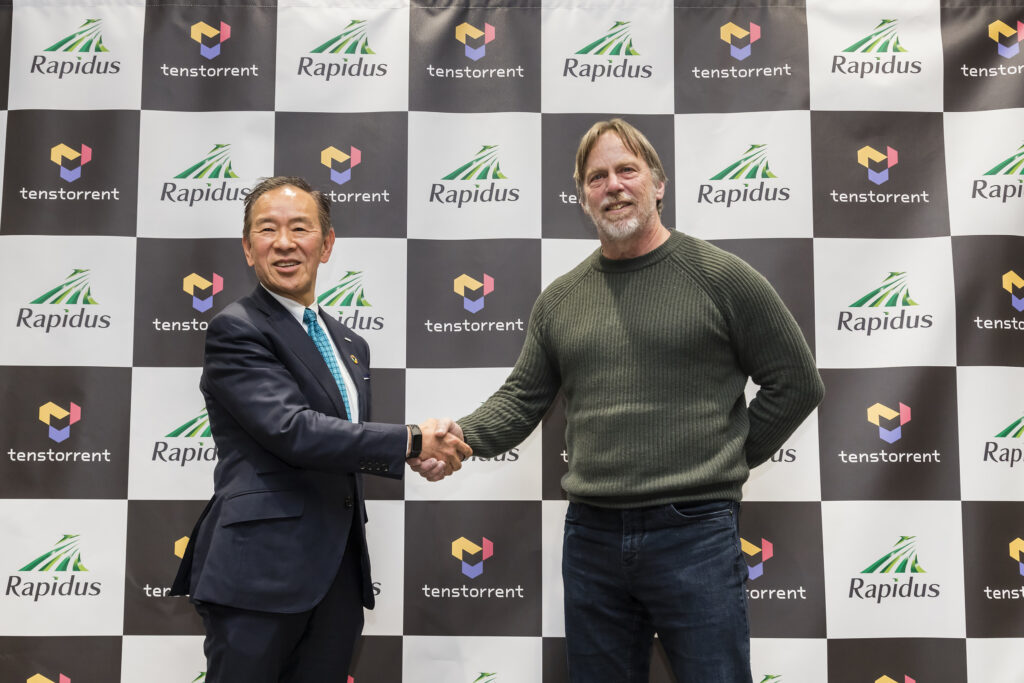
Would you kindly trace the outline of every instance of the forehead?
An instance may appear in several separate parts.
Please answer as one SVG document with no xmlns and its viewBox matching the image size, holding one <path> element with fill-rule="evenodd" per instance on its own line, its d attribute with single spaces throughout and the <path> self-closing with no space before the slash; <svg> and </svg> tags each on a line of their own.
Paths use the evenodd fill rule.
<svg viewBox="0 0 1024 683">
<path fill-rule="evenodd" d="M 288 219 L 306 218 L 316 222 L 318 218 L 318 212 L 315 200 L 309 193 L 299 188 L 289 185 L 285 185 L 262 194 L 253 205 L 253 220 L 281 218 Z"/>
<path fill-rule="evenodd" d="M 613 131 L 607 131 L 601 134 L 587 156 L 585 167 L 586 171 L 596 168 L 600 168 L 625 163 L 639 163 L 642 168 L 647 168 L 646 163 L 638 156 L 628 149 L 617 133 Z"/>
</svg>

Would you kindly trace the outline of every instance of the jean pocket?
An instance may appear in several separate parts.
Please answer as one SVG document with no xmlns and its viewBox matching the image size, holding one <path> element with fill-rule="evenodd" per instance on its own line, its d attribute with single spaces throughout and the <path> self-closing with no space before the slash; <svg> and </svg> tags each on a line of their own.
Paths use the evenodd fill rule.
<svg viewBox="0 0 1024 683">
<path fill-rule="evenodd" d="M 667 506 L 675 518 L 684 521 L 691 521 L 696 522 L 720 518 L 732 517 L 734 513 L 735 503 L 731 501 L 723 501 L 719 500 L 692 504 L 686 503 L 672 503 Z"/>
</svg>

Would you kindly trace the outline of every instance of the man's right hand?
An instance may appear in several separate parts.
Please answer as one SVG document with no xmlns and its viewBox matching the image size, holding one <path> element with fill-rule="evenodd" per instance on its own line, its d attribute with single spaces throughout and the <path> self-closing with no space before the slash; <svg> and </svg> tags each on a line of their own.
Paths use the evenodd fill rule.
<svg viewBox="0 0 1024 683">
<path fill-rule="evenodd" d="M 431 481 L 436 481 L 461 469 L 462 461 L 472 454 L 472 449 L 457 436 L 449 431 L 452 421 L 446 418 L 442 422 L 444 429 L 439 429 L 439 422 L 432 418 L 419 425 L 422 435 L 422 447 L 418 458 L 410 461 L 412 469 Z"/>
</svg>

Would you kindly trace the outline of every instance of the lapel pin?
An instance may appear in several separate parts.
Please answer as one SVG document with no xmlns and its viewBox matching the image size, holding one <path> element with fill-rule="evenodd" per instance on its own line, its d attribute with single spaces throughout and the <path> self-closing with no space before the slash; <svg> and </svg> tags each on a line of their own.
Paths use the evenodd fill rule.
<svg viewBox="0 0 1024 683">
<path fill-rule="evenodd" d="M 357 358 L 354 354 L 350 354 L 350 359 L 351 359 L 353 363 L 358 364 L 358 362 L 359 362 Z"/>
</svg>

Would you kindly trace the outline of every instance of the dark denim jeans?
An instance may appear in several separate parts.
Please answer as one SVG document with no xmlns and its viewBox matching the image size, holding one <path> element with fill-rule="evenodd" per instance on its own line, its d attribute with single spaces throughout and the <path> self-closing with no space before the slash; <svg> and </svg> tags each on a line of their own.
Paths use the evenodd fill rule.
<svg viewBox="0 0 1024 683">
<path fill-rule="evenodd" d="M 570 682 L 574 683 L 648 683 L 653 635 L 657 633 L 679 683 L 751 683 L 746 587 L 747 567 L 741 553 L 738 529 L 739 504 L 729 500 L 684 506 L 665 505 L 616 511 L 572 502 L 568 508 L 564 533 L 563 570 L 566 639 Z"/>
</svg>

